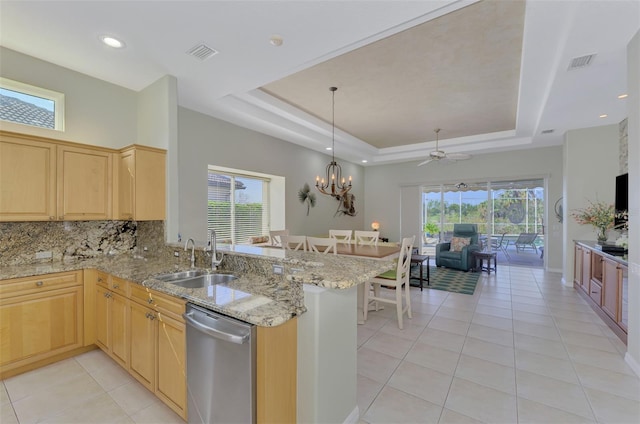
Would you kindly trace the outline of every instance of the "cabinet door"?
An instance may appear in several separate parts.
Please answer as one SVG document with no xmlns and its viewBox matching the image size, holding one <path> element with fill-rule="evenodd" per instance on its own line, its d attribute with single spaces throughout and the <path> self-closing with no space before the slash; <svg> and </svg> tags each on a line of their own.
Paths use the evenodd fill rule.
<svg viewBox="0 0 640 424">
<path fill-rule="evenodd" d="M 129 150 L 124 152 L 120 153 L 118 160 L 117 189 L 117 208 L 116 219 L 129 220 L 134 218 L 135 173 L 135 150 Z"/>
<path fill-rule="evenodd" d="M 50 143 L 26 140 L 9 136 L 2 134 L 0 140 L 0 221 L 33 221 L 52 220 L 56 219 L 56 146 Z"/>
<path fill-rule="evenodd" d="M 582 253 L 583 249 L 580 245 L 575 245 L 574 254 L 574 283 L 581 285 L 582 277 L 582 263 L 583 255 Z"/>
<path fill-rule="evenodd" d="M 602 292 L 602 310 L 606 313 L 613 319 L 618 322 L 620 288 L 621 276 L 620 267 L 616 262 L 604 257 L 603 281 Z"/>
<path fill-rule="evenodd" d="M 184 322 L 168 317 L 164 314 L 158 314 L 158 320 L 157 369 L 156 394 L 160 398 L 179 415 L 186 419 L 186 364 L 185 360 L 186 354 L 186 334 Z"/>
<path fill-rule="evenodd" d="M 110 307 L 110 301 L 111 293 L 102 286 L 99 285 L 95 287 L 95 334 L 96 344 L 105 352 L 109 353 L 111 344 L 109 337 Z"/>
<path fill-rule="evenodd" d="M 123 297 L 111 292 L 110 303 L 110 318 L 109 325 L 111 346 L 110 351 L 113 359 L 120 363 L 123 367 L 127 368 L 129 356 L 129 322 L 128 318 L 129 306 L 129 301 Z"/>
<path fill-rule="evenodd" d="M 621 281 L 620 285 L 619 302 L 619 318 L 618 323 L 622 329 L 626 332 L 628 331 L 628 267 L 624 266 L 621 266 L 620 273 L 620 277 Z"/>
<path fill-rule="evenodd" d="M 134 302 L 130 302 L 130 327 L 131 349 L 129 364 L 132 375 L 151 391 L 154 391 L 155 375 L 156 329 L 157 329 L 155 312 Z"/>
<path fill-rule="evenodd" d="M 83 321 L 82 314 L 83 290 L 82 285 L 63 289 L 45 291 L 33 294 L 6 298 L 0 300 L 0 359 L 0 371 L 4 371 L 61 353 L 81 347 L 83 343 Z"/>
<path fill-rule="evenodd" d="M 166 205 L 165 199 L 166 193 L 166 153 L 137 148 L 135 155 L 135 185 L 134 196 L 135 200 L 134 211 L 134 216 L 136 220 L 164 220 Z"/>
<path fill-rule="evenodd" d="M 580 285 L 583 290 L 587 293 L 589 293 L 589 284 L 591 277 L 591 251 L 588 249 L 582 249 L 582 269 Z"/>
<path fill-rule="evenodd" d="M 57 206 L 59 220 L 103 220 L 111 218 L 112 200 L 112 153 L 100 150 L 67 146 L 58 146 L 57 173 L 58 177 Z"/>
</svg>

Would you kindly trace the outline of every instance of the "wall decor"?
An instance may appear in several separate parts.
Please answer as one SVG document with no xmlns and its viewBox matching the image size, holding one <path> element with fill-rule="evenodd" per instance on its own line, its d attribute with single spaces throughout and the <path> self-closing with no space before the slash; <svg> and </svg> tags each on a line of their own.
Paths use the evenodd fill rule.
<svg viewBox="0 0 640 424">
<path fill-rule="evenodd" d="M 316 202 L 316 195 L 310 191 L 310 186 L 306 182 L 303 187 L 298 192 L 298 197 L 299 201 L 307 206 L 307 211 L 306 215 L 309 216 L 310 208 L 315 206 Z"/>
<path fill-rule="evenodd" d="M 345 193 L 341 196 L 335 198 L 339 201 L 338 207 L 334 216 L 341 215 L 356 216 L 357 212 L 355 209 L 355 195 L 349 193 Z"/>
</svg>

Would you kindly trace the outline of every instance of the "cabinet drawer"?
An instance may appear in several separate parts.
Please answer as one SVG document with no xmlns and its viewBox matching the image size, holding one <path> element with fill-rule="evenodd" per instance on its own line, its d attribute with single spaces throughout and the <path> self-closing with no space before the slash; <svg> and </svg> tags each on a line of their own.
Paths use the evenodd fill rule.
<svg viewBox="0 0 640 424">
<path fill-rule="evenodd" d="M 597 281 L 592 279 L 591 281 L 589 293 L 590 297 L 600 306 L 601 305 L 602 295 L 602 291 L 601 286 Z"/>
<path fill-rule="evenodd" d="M 48 274 L 41 276 L 27 277 L 0 281 L 0 294 L 4 297 L 8 297 L 39 292 L 81 285 L 83 284 L 82 275 L 82 271 L 69 272 L 52 274 Z"/>
<path fill-rule="evenodd" d="M 185 311 L 185 306 L 186 302 L 182 299 L 167 295 L 137 284 L 131 284 L 131 299 L 146 305 L 154 309 L 159 312 L 169 313 L 178 317 L 182 320 L 181 316 Z"/>
<path fill-rule="evenodd" d="M 126 280 L 117 277 L 111 276 L 111 280 L 109 286 L 112 291 L 121 295 L 125 297 L 129 297 L 129 282 Z"/>
</svg>

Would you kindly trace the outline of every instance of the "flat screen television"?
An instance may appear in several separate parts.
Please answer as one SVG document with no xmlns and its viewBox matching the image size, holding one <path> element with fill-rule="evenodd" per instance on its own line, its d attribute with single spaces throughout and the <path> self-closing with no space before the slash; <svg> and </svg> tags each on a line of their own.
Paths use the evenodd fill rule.
<svg viewBox="0 0 640 424">
<path fill-rule="evenodd" d="M 616 212 L 628 210 L 628 173 L 626 173 L 616 177 L 615 196 L 615 208 Z M 617 226 L 623 223 L 623 219 L 617 218 L 615 220 L 615 225 Z"/>
</svg>

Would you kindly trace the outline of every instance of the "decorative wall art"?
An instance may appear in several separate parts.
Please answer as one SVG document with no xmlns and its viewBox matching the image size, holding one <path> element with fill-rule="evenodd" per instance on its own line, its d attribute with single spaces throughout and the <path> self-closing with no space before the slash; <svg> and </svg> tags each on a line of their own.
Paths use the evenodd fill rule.
<svg viewBox="0 0 640 424">
<path fill-rule="evenodd" d="M 315 206 L 316 202 L 316 195 L 310 192 L 310 186 L 306 182 L 303 187 L 298 192 L 298 197 L 299 201 L 307 206 L 307 211 L 306 215 L 309 216 L 310 208 Z"/>
<path fill-rule="evenodd" d="M 355 195 L 348 193 L 346 193 L 341 196 L 335 196 L 339 203 L 334 217 L 340 215 L 356 216 L 357 212 L 355 209 Z"/>
</svg>

